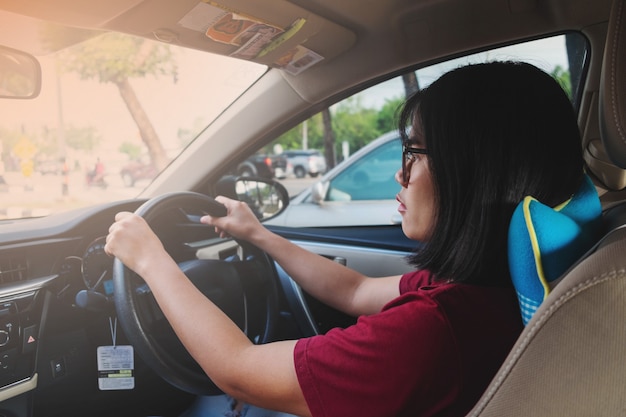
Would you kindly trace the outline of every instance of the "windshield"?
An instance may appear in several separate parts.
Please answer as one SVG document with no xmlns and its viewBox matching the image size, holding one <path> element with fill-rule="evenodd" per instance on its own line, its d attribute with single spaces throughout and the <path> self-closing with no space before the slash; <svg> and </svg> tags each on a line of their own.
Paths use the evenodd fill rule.
<svg viewBox="0 0 626 417">
<path fill-rule="evenodd" d="M 245 61 L 167 45 L 121 34 L 104 34 L 80 44 L 40 57 L 43 76 L 41 93 L 35 100 L 0 100 L 0 193 L 5 194 L 4 203 L 0 209 L 0 219 L 43 216 L 101 202 L 123 199 L 136 196 L 187 144 L 234 100 L 263 74 L 267 67 Z"/>
</svg>

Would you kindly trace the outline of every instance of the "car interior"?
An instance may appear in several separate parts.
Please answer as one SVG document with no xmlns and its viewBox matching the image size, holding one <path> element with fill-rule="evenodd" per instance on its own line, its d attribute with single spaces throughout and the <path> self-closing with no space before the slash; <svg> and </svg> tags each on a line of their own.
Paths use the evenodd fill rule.
<svg viewBox="0 0 626 417">
<path fill-rule="evenodd" d="M 570 56 L 571 98 L 578 115 L 587 172 L 599 194 L 603 212 L 603 237 L 558 279 L 469 416 L 618 416 L 626 407 L 622 382 L 626 367 L 622 352 L 626 339 L 622 326 L 626 319 L 626 229 L 626 6 L 624 0 L 483 0 L 313 1 L 185 0 L 138 0 L 95 3 L 75 0 L 24 1 L 0 0 L 0 99 L 17 108 L 41 91 L 39 59 L 110 31 L 186 48 L 197 53 L 222 55 L 249 62 L 255 79 L 212 119 L 152 181 L 134 195 L 44 215 L 0 219 L 0 417 L 113 416 L 179 416 L 199 397 L 221 393 L 181 346 L 146 288 L 121 262 L 106 257 L 103 238 L 117 211 L 136 211 L 144 215 L 181 267 L 256 343 L 312 336 L 356 321 L 308 295 L 265 254 L 245 242 L 221 238 L 212 230 L 199 225 L 199 216 L 223 209 L 211 198 L 221 194 L 248 201 L 261 219 L 285 211 L 290 197 L 279 181 L 231 177 L 231 169 L 290 129 L 340 101 L 409 72 L 495 48 L 561 35 L 578 39 L 578 57 Z M 267 225 L 272 230 L 307 249 L 372 276 L 398 275 L 411 269 L 404 260 L 415 247 L 398 224 L 339 227 L 298 227 Z M 214 7 L 262 23 L 271 30 L 281 27 L 281 33 L 260 50 L 214 41 L 201 29 Z M 103 387 L 97 349 L 113 344 L 134 346 L 132 385 Z M 6 192 L 7 205 L 15 197 Z M 211 68 L 201 68 L 211 78 Z M 213 91 L 205 91 L 208 102 Z"/>
</svg>

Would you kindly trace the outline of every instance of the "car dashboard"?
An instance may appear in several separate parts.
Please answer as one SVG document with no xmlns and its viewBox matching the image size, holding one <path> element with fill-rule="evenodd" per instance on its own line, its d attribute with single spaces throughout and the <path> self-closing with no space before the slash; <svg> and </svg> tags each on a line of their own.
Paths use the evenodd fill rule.
<svg viewBox="0 0 626 417">
<path fill-rule="evenodd" d="M 110 292 L 109 283 L 94 277 L 103 278 L 112 271 L 105 263 L 112 262 L 104 252 L 103 239 L 116 211 L 133 209 L 137 202 L 118 204 L 43 218 L 22 220 L 1 225 L 0 251 L 0 355 L 2 362 L 0 369 L 0 384 L 5 387 L 21 383 L 36 375 L 35 367 L 40 338 L 43 334 L 45 312 L 54 304 L 74 309 L 76 294 L 82 290 L 99 290 L 105 293 Z"/>
<path fill-rule="evenodd" d="M 97 347 L 126 343 L 122 332 L 112 333 L 116 322 L 112 294 L 111 275 L 113 260 L 104 253 L 104 239 L 116 213 L 120 211 L 133 211 L 143 202 L 137 199 L 106 204 L 45 217 L 0 223 L 0 343 L 0 415 L 13 416 L 34 415 L 38 416 L 107 415 L 140 415 L 150 413 L 166 415 L 168 409 L 174 414 L 186 406 L 193 397 L 170 386 L 150 370 L 139 358 L 135 359 L 135 375 L 142 382 L 131 392 L 107 392 L 98 389 L 98 372 L 95 358 Z"/>
</svg>

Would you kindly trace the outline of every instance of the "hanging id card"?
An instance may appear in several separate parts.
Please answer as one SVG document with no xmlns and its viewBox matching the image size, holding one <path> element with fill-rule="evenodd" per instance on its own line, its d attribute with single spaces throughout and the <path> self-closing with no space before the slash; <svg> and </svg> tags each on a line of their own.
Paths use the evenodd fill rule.
<svg viewBox="0 0 626 417">
<path fill-rule="evenodd" d="M 115 346 L 101 346 L 97 348 L 98 380 L 99 390 L 125 390 L 134 389 L 135 384 L 134 377 L 134 354 L 133 347 L 128 345 L 119 345 Z"/>
</svg>

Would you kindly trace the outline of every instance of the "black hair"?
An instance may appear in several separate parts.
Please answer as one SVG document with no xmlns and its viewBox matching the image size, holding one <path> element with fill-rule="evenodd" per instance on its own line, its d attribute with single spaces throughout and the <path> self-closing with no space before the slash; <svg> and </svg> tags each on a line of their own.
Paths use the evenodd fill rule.
<svg viewBox="0 0 626 417">
<path fill-rule="evenodd" d="M 401 110 L 399 123 L 402 141 L 411 141 L 405 127 L 416 124 L 421 128 L 429 154 L 427 160 L 434 187 L 436 213 L 429 240 L 408 259 L 419 268 L 428 268 L 438 279 L 482 285 L 511 286 L 506 252 L 508 227 L 514 208 L 524 197 L 529 195 L 550 206 L 556 206 L 571 197 L 581 185 L 584 173 L 580 134 L 574 109 L 562 88 L 550 75 L 530 64 L 518 62 L 493 62 L 465 66 L 446 73 L 429 86 L 410 97 Z"/>
</svg>

